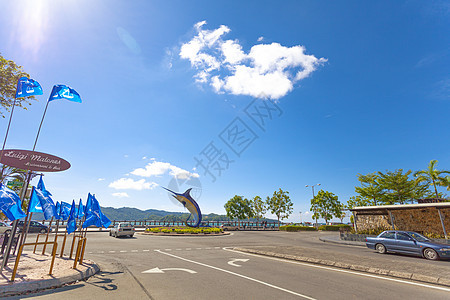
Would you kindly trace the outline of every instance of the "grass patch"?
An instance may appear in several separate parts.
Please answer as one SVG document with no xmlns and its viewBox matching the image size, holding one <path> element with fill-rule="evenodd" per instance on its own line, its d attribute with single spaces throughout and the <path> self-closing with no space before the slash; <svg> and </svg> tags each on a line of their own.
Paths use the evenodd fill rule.
<svg viewBox="0 0 450 300">
<path fill-rule="evenodd" d="M 347 228 L 351 229 L 352 227 L 350 225 L 344 224 L 341 224 L 337 225 L 325 225 L 319 226 L 318 230 L 329 231 L 339 231 L 340 228 Z"/>
<path fill-rule="evenodd" d="M 296 232 L 297 231 L 313 231 L 317 230 L 313 227 L 306 226 L 292 225 L 288 225 L 284 226 L 280 226 L 280 231 Z"/>
</svg>

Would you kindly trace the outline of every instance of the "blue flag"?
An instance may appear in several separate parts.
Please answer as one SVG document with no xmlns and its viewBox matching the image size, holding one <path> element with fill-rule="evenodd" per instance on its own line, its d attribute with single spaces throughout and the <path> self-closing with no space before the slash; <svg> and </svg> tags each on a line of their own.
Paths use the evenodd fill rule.
<svg viewBox="0 0 450 300">
<path fill-rule="evenodd" d="M 38 197 L 31 197 L 29 204 L 29 212 L 43 212 L 40 201 Z"/>
<path fill-rule="evenodd" d="M 8 219 L 12 221 L 25 217 L 26 215 L 21 208 L 21 201 L 19 196 L 13 191 L 4 185 L 0 183 L 0 209 L 5 215 Z"/>
<path fill-rule="evenodd" d="M 56 202 L 56 214 L 55 219 L 59 220 L 61 218 L 60 214 L 61 206 L 60 202 Z"/>
<path fill-rule="evenodd" d="M 85 214 L 85 207 L 83 206 L 82 199 L 80 198 L 77 212 L 76 217 L 77 219 L 81 219 Z"/>
<path fill-rule="evenodd" d="M 43 93 L 42 88 L 38 82 L 32 79 L 28 79 L 27 77 L 21 77 L 18 81 L 17 85 L 15 98 L 21 98 L 30 96 L 35 95 L 42 95 Z"/>
<path fill-rule="evenodd" d="M 72 206 L 68 203 L 61 201 L 60 214 L 61 219 L 64 220 L 68 220 L 69 218 L 71 207 Z"/>
<path fill-rule="evenodd" d="M 82 102 L 79 94 L 73 89 L 66 85 L 54 85 L 49 98 L 48 100 L 49 102 L 54 100 L 61 99 L 65 99 L 71 101 L 80 103 Z"/>
<path fill-rule="evenodd" d="M 90 214 L 86 215 L 86 219 L 82 226 L 84 228 L 86 228 L 93 225 L 93 226 L 100 227 L 108 228 L 111 223 L 111 222 L 101 211 L 99 203 L 95 197 L 96 196 L 91 196 L 92 204 L 92 209 Z"/>
<path fill-rule="evenodd" d="M 88 195 L 88 196 L 85 208 L 85 214 L 86 218 L 91 214 L 92 206 L 92 196 L 89 192 Z"/>
<path fill-rule="evenodd" d="M 29 206 L 29 212 L 43 212 L 40 202 L 38 197 L 34 197 L 30 199 Z M 51 193 L 45 189 L 45 187 L 41 174 L 37 187 L 45 196 L 51 196 Z"/>
<path fill-rule="evenodd" d="M 73 232 L 77 229 L 76 222 L 76 218 L 75 220 L 76 214 L 76 209 L 75 202 L 73 199 L 73 201 L 70 212 L 66 228 L 68 233 L 69 234 Z"/>
<path fill-rule="evenodd" d="M 52 195 L 48 190 L 46 190 L 42 177 L 42 176 L 41 174 L 37 187 L 37 189 L 41 190 L 45 195 L 53 196 Z"/>
<path fill-rule="evenodd" d="M 33 187 L 31 196 L 30 203 L 34 202 L 39 201 L 43 212 L 44 214 L 44 219 L 47 220 L 57 216 L 56 207 L 54 203 L 49 194 L 46 193 L 37 188 Z"/>
</svg>

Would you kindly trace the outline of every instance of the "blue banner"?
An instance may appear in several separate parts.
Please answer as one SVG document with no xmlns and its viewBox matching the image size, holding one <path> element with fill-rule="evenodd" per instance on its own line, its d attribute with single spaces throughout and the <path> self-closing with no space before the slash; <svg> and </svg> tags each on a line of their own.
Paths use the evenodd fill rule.
<svg viewBox="0 0 450 300">
<path fill-rule="evenodd" d="M 60 208 L 60 216 L 62 220 L 68 220 L 69 218 L 71 207 L 72 206 L 68 203 L 61 201 Z"/>
<path fill-rule="evenodd" d="M 66 228 L 68 233 L 69 234 L 73 232 L 77 229 L 76 222 L 76 217 L 75 219 L 76 213 L 76 209 L 75 202 L 73 199 L 73 201 L 70 212 Z"/>
<path fill-rule="evenodd" d="M 82 101 L 80 95 L 73 89 L 66 85 L 54 85 L 49 98 L 48 100 L 49 102 L 55 100 L 60 99 L 64 99 L 75 102 L 81 103 Z"/>
<path fill-rule="evenodd" d="M 42 95 L 43 93 L 42 88 L 38 82 L 32 79 L 28 79 L 27 77 L 21 77 L 18 81 L 17 85 L 15 98 L 21 98 L 36 95 Z"/>
<path fill-rule="evenodd" d="M 82 202 L 82 200 L 80 197 L 78 208 L 76 215 L 76 216 L 77 219 L 81 219 L 85 214 L 85 208 Z"/>
<path fill-rule="evenodd" d="M 86 228 L 93 225 L 93 226 L 100 227 L 108 228 L 111 223 L 111 222 L 101 211 L 99 203 L 95 197 L 96 196 L 91 196 L 92 204 L 92 209 L 89 215 L 87 213 L 86 218 L 86 219 L 82 226 L 84 228 Z"/>
<path fill-rule="evenodd" d="M 53 201 L 50 196 L 39 189 L 38 189 L 34 187 L 33 188 L 31 196 L 30 203 L 34 201 L 39 201 L 41 205 L 42 210 L 44 214 L 44 219 L 47 220 L 51 219 L 53 217 L 57 217 L 56 207 Z"/>
<path fill-rule="evenodd" d="M 60 218 L 61 220 L 60 211 L 61 207 L 60 202 L 56 202 L 55 208 L 56 206 L 56 212 L 55 219 L 59 220 Z"/>
<path fill-rule="evenodd" d="M 0 209 L 10 221 L 13 221 L 25 217 L 26 215 L 21 208 L 21 201 L 19 196 L 13 191 L 4 185 L 0 183 Z"/>
</svg>

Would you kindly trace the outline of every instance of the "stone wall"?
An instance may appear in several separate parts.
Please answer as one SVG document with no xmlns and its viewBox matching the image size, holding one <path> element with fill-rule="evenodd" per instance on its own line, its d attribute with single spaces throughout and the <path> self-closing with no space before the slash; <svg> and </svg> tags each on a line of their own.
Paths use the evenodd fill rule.
<svg viewBox="0 0 450 300">
<path fill-rule="evenodd" d="M 428 207 L 430 208 L 413 209 L 393 210 L 391 211 L 394 221 L 395 229 L 402 230 L 415 231 L 421 233 L 429 233 L 443 236 L 444 234 L 438 211 L 435 207 Z M 389 215 L 357 215 L 356 223 L 358 230 L 366 230 L 378 228 L 384 228 L 387 230 L 392 229 L 391 221 Z M 446 230 L 448 235 L 450 235 L 450 208 L 441 208 L 440 210 L 443 217 Z"/>
</svg>

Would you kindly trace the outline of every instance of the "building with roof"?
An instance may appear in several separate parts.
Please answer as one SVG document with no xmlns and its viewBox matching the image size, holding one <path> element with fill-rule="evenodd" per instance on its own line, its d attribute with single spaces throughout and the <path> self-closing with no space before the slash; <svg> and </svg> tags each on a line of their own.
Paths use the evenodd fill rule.
<svg viewBox="0 0 450 300">
<path fill-rule="evenodd" d="M 388 229 L 414 231 L 421 233 L 425 233 L 448 237 L 448 232 L 450 229 L 450 202 L 435 202 L 433 203 L 405 204 L 401 205 L 392 205 L 372 206 L 356 207 L 349 210 L 353 213 L 355 231 L 364 231 L 374 229 L 379 229 L 390 230 Z"/>
</svg>

